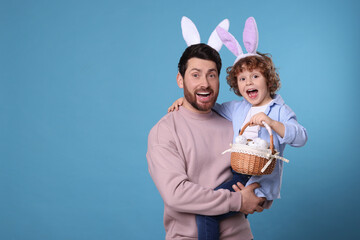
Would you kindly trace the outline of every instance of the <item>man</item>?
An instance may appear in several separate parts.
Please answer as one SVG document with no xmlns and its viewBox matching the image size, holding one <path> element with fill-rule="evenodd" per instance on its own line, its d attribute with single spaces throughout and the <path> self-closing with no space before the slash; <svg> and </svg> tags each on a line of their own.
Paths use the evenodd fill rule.
<svg viewBox="0 0 360 240">
<path fill-rule="evenodd" d="M 235 193 L 225 189 L 213 190 L 217 186 L 231 178 L 230 161 L 230 156 L 220 154 L 226 149 L 232 140 L 233 134 L 231 123 L 221 117 L 211 110 L 216 101 L 219 90 L 219 77 L 221 66 L 221 60 L 217 51 L 205 44 L 195 44 L 187 48 L 180 59 L 178 67 L 177 82 L 178 86 L 184 89 L 184 105 L 177 111 L 169 113 L 160 120 L 152 129 L 149 134 L 147 155 L 149 172 L 164 201 L 164 222 L 166 234 L 166 239 L 197 239 L 197 228 L 195 220 L 195 214 L 208 215 L 219 215 L 232 211 L 241 212 L 221 221 L 220 226 L 221 239 L 244 239 L 248 240 L 253 238 L 248 221 L 244 215 L 256 211 L 261 212 L 264 200 L 254 195 L 254 189 L 260 186 L 256 183 L 245 187 L 238 183 L 241 190 L 237 188 Z"/>
</svg>

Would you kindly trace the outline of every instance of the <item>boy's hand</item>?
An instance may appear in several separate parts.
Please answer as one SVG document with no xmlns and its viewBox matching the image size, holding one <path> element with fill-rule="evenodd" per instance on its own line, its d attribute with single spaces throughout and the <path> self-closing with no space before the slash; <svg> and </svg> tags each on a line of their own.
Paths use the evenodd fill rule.
<svg viewBox="0 0 360 240">
<path fill-rule="evenodd" d="M 261 112 L 256 114 L 250 119 L 250 126 L 255 125 L 259 125 L 263 127 L 262 121 L 266 122 L 281 138 L 283 138 L 285 134 L 285 125 L 280 122 L 274 120 L 267 116 L 265 113 Z"/>
<path fill-rule="evenodd" d="M 168 108 L 168 112 L 173 112 L 171 111 L 177 110 L 179 109 L 179 105 L 180 107 L 183 103 L 183 97 L 178 99 Z"/>
<path fill-rule="evenodd" d="M 240 211 L 241 212 L 245 214 L 252 214 L 256 211 L 257 212 L 261 212 L 265 209 L 262 206 L 266 199 L 264 198 L 257 197 L 254 192 L 255 189 L 260 187 L 259 183 L 253 183 L 251 184 L 246 187 L 239 182 L 238 181 L 237 185 L 233 184 L 233 189 L 237 192 L 241 192 L 242 197 L 242 201 Z"/>
<path fill-rule="evenodd" d="M 250 126 L 256 125 L 260 125 L 260 126 L 264 127 L 264 124 L 263 126 L 262 121 L 266 122 L 269 126 L 271 126 L 273 122 L 273 120 L 264 113 L 262 112 L 256 114 L 250 119 L 249 123 L 250 121 Z"/>
</svg>

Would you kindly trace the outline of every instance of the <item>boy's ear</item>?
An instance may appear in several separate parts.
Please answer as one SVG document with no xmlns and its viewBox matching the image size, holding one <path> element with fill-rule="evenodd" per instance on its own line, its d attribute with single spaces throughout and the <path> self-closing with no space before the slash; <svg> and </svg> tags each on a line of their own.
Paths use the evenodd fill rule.
<svg viewBox="0 0 360 240">
<path fill-rule="evenodd" d="M 176 79 L 177 79 L 177 83 L 179 87 L 179 88 L 183 88 L 184 84 L 183 82 L 183 78 L 179 72 L 178 73 Z"/>
</svg>

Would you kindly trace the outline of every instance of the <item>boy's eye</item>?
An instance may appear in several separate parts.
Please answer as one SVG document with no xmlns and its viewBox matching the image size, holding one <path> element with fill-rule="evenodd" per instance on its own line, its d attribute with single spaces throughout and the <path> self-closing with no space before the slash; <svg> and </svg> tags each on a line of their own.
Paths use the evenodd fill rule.
<svg viewBox="0 0 360 240">
<path fill-rule="evenodd" d="M 256 78 L 260 77 L 257 75 L 252 76 L 255 78 Z"/>
<path fill-rule="evenodd" d="M 239 81 L 244 81 L 246 79 L 244 78 L 239 78 Z"/>
</svg>

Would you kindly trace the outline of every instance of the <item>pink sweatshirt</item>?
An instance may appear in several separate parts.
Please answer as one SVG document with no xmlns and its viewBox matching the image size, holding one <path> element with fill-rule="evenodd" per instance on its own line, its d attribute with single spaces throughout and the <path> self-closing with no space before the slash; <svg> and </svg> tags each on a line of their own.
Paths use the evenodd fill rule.
<svg viewBox="0 0 360 240">
<path fill-rule="evenodd" d="M 241 206 L 241 193 L 221 189 L 216 191 L 212 189 L 233 177 L 230 168 L 230 154 L 221 154 L 224 150 L 228 149 L 233 137 L 232 123 L 213 112 L 206 114 L 197 114 L 181 106 L 179 111 L 172 112 L 163 117 L 152 129 L 149 135 L 147 156 L 149 171 L 152 178 L 164 201 L 164 222 L 166 234 L 166 239 L 197 239 L 197 228 L 195 220 L 195 214 L 210 215 L 217 215 L 226 213 L 230 211 L 239 211 Z M 234 239 L 244 239 L 248 240 L 253 238 L 248 221 L 241 212 L 220 222 L 221 239 L 227 240 Z"/>
</svg>

